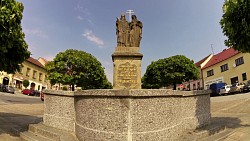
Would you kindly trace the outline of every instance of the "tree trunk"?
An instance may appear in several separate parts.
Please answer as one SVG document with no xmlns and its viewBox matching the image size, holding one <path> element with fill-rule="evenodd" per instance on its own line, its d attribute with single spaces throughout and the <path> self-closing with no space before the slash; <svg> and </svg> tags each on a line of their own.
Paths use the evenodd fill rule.
<svg viewBox="0 0 250 141">
<path fill-rule="evenodd" d="M 173 90 L 176 90 L 176 83 L 174 83 L 173 86 Z"/>
</svg>

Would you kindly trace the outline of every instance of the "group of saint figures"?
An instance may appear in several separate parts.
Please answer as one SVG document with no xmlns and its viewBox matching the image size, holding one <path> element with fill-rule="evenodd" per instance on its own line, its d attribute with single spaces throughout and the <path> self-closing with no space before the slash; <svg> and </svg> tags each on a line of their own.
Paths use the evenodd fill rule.
<svg viewBox="0 0 250 141">
<path fill-rule="evenodd" d="M 121 14 L 120 21 L 117 17 L 116 26 L 117 44 L 117 46 L 124 47 L 138 47 L 140 46 L 140 42 L 142 37 L 142 29 L 143 25 L 142 22 L 138 21 L 136 15 L 132 15 L 132 21 L 130 22 L 127 21 L 125 17 L 125 14 Z"/>
</svg>

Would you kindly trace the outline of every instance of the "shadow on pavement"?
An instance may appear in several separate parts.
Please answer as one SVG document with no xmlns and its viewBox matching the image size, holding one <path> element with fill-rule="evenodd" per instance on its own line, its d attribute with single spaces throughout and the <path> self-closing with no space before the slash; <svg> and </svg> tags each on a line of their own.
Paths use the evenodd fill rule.
<svg viewBox="0 0 250 141">
<path fill-rule="evenodd" d="M 241 124 L 241 120 L 239 118 L 231 117 L 211 117 L 211 124 L 196 130 L 196 131 L 200 132 L 201 131 L 208 131 L 208 134 L 211 135 L 216 133 L 222 130 L 227 129 L 233 129 L 241 127 L 250 127 L 250 125 L 246 124 Z"/>
<path fill-rule="evenodd" d="M 0 112 L 0 135 L 3 134 L 8 134 L 12 136 L 19 136 L 21 131 L 22 132 L 27 131 L 28 129 L 29 124 L 35 124 L 41 122 L 42 122 L 43 118 L 38 116 L 25 115 L 21 114 L 8 113 Z"/>
</svg>

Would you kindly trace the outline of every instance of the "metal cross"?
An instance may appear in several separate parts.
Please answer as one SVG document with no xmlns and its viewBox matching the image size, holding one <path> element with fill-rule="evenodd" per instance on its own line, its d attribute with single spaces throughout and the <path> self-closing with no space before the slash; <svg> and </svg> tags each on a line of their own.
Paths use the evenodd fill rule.
<svg viewBox="0 0 250 141">
<path fill-rule="evenodd" d="M 131 21 L 131 17 L 134 12 L 132 11 L 134 10 L 127 10 L 127 12 L 126 12 L 129 16 L 129 23 Z"/>
</svg>

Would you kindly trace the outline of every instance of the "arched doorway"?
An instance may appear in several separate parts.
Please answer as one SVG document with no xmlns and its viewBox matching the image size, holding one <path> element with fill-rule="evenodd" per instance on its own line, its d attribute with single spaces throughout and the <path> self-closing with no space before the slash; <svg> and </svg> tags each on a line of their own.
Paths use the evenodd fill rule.
<svg viewBox="0 0 250 141">
<path fill-rule="evenodd" d="M 33 89 L 34 91 L 35 87 L 35 83 L 33 81 L 30 86 L 32 90 Z"/>
<path fill-rule="evenodd" d="M 9 85 L 9 78 L 8 77 L 4 77 L 3 80 L 3 84 L 5 85 Z"/>
</svg>

